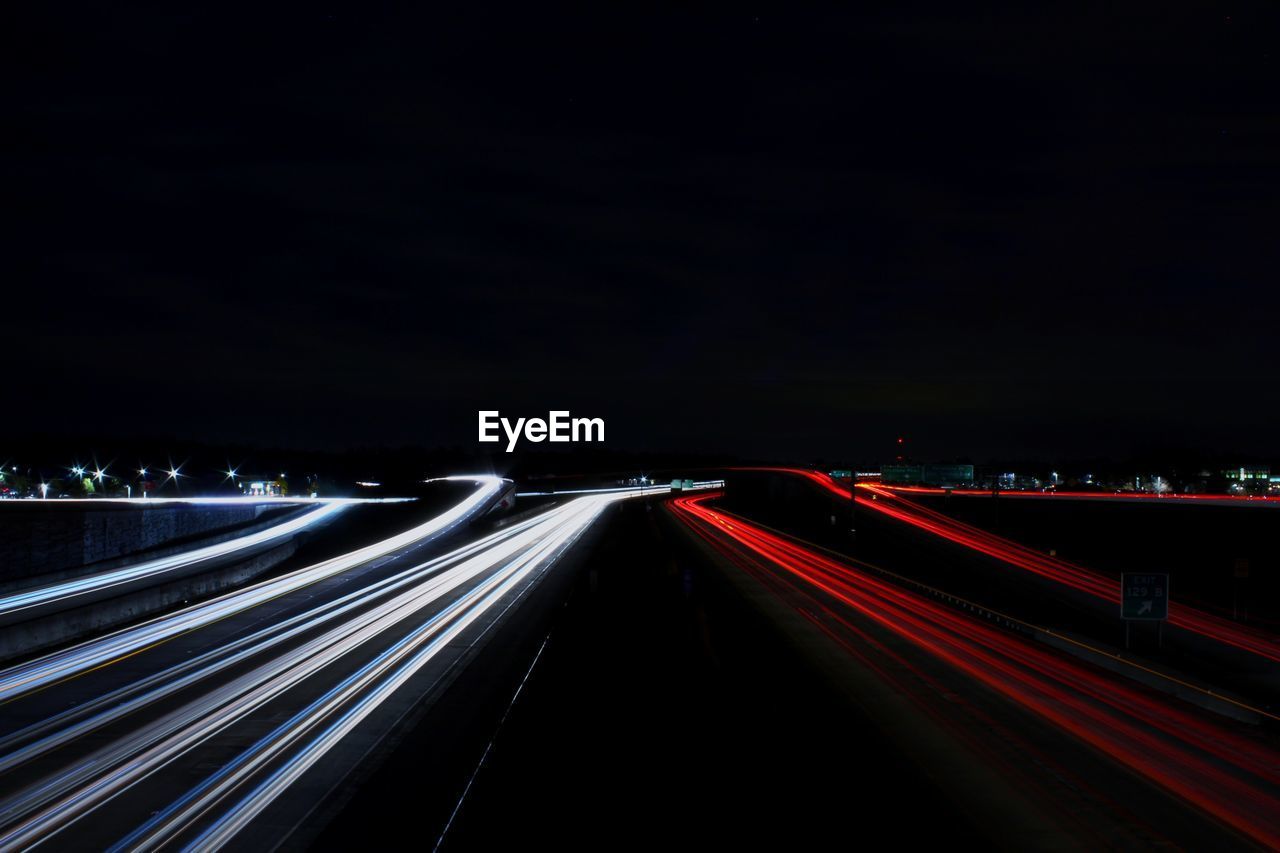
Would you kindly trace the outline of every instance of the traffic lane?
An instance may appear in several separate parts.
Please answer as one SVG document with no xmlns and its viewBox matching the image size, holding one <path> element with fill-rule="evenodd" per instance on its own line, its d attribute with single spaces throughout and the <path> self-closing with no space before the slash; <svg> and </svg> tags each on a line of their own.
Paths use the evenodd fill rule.
<svg viewBox="0 0 1280 853">
<path fill-rule="evenodd" d="M 1052 818 L 1081 843 L 1144 844 L 1161 835 L 1183 844 L 1250 846 L 1242 831 L 1266 838 L 1273 830 L 1265 803 L 1275 803 L 1274 768 L 1230 764 L 1224 773 L 1218 754 L 1202 762 L 1196 751 L 1180 766 L 1162 754 L 1169 744 L 1152 742 L 1151 767 L 1129 755 L 1122 764 L 1113 755 L 1114 744 L 1064 718 L 1052 719 L 1058 708 L 1039 706 L 1023 695 L 1012 701 L 1006 684 L 988 675 L 1009 662 L 982 660 L 975 667 L 978 651 L 949 649 L 947 656 L 922 644 L 921 637 L 931 626 L 914 625 L 915 636 L 887 628 L 879 610 L 889 604 L 852 603 L 818 583 L 803 581 L 715 528 L 699 523 L 708 546 L 730 561 L 740 576 L 750 577 L 843 649 L 840 656 L 877 675 L 877 680 L 925 711 L 929 726 L 972 753 L 967 762 L 1000 769 L 1000 786 L 1013 779 L 1014 786 L 1001 792 L 999 800 L 1017 800 Z M 1194 735 L 1207 726 L 1219 733 L 1219 743 L 1232 740 L 1232 760 L 1248 765 L 1255 749 L 1274 756 L 1274 747 L 1257 731 L 1224 730 L 1217 720 L 1179 708 L 1177 713 Z M 1057 701 L 1082 719 L 1093 710 L 1076 708 L 1080 698 L 1059 691 Z M 1188 809 L 1169 792 L 1177 789 L 1200 808 Z M 1025 653 L 1013 636 L 998 639 L 998 645 L 1012 644 L 1012 652 Z M 961 799 L 973 792 L 958 784 L 952 791 Z M 1158 707 L 1166 697 L 1147 695 L 1143 698 Z M 1107 722 L 1126 727 L 1123 717 L 1110 717 Z M 1140 693 L 1123 684 L 1117 694 Z M 903 742 L 907 750 L 919 736 L 913 734 Z M 941 645 L 946 637 L 932 636 L 927 642 Z M 1090 677 L 1106 683 L 1106 675 L 1091 672 Z M 1224 820 L 1232 820 L 1240 830 L 1225 827 Z M 1064 663 L 1069 670 L 1084 669 L 1071 662 Z M 1021 674 L 1020 689 L 1032 680 Z M 911 613 L 893 617 L 910 622 Z"/>
</svg>

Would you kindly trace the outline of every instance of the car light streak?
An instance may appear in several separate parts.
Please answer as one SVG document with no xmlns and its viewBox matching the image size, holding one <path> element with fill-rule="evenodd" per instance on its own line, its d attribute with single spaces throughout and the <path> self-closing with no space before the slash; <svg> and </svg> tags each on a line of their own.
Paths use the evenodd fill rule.
<svg viewBox="0 0 1280 853">
<path fill-rule="evenodd" d="M 1059 656 L 944 605 L 873 576 L 856 561 L 835 560 L 729 514 L 704 506 L 709 496 L 680 497 L 670 502 L 675 515 L 720 551 L 731 550 L 738 565 L 787 587 L 828 612 L 855 635 L 859 630 L 847 616 L 868 620 L 970 677 L 1260 843 L 1273 847 L 1280 845 L 1280 754 L 1267 746 L 1193 714 L 1173 702 L 1160 700 L 1090 667 Z M 834 602 L 843 612 L 832 611 L 825 603 Z"/>
<path fill-rule="evenodd" d="M 195 849 L 211 849 L 229 840 L 418 672 L 470 629 L 486 631 L 611 504 L 629 497 L 669 492 L 667 487 L 579 497 L 444 554 L 371 582 L 229 642 L 215 644 L 191 658 L 147 674 L 78 707 L 66 709 L 0 739 L 0 773 L 38 760 L 42 776 L 0 802 L 0 849 L 25 848 L 52 840 L 135 786 L 176 775 L 181 792 L 187 786 L 184 759 L 214 741 L 245 726 L 252 731 L 266 719 L 276 726 L 175 800 L 172 785 L 158 784 L 165 798 L 116 848 L 146 849 L 178 841 Z M 85 735 L 99 736 L 135 719 L 133 728 L 96 748 Z M 58 751 L 75 743 L 82 754 L 65 757 Z M 275 725 L 282 703 L 291 706 L 285 722 Z M 152 705 L 151 717 L 138 713 Z M 175 696 L 183 703 L 170 710 Z"/>
<path fill-rule="evenodd" d="M 574 541 L 605 506 L 602 502 L 576 508 L 567 520 L 555 520 L 553 531 L 539 535 L 537 549 L 510 563 L 481 586 L 383 653 L 379 658 L 255 744 L 213 776 L 117 845 L 116 849 L 149 849 L 177 832 L 269 762 L 366 689 L 365 694 L 254 789 L 225 812 L 187 848 L 191 850 L 215 849 L 244 827 L 257 814 L 409 678 L 522 581 Z"/>
<path fill-rule="evenodd" d="M 217 646 L 196 656 L 55 714 L 0 738 L 0 773 L 6 772 L 75 739 L 102 728 L 126 716 L 319 627 L 349 614 L 378 597 L 401 589 L 517 534 L 540 522 L 540 517 L 510 527 L 451 552 L 353 591 L 231 642 Z"/>
<path fill-rule="evenodd" d="M 223 542 L 170 556 L 0 597 L 0 624 L 21 620 L 36 608 L 47 609 L 53 604 L 60 609 L 74 607 L 86 597 L 101 593 L 107 593 L 115 587 L 145 579 L 156 580 L 166 574 L 195 567 L 201 563 L 215 560 L 286 538 L 335 516 L 350 505 L 344 502 L 327 502 L 300 516 L 251 534 L 233 538 Z"/>
<path fill-rule="evenodd" d="M 859 496 L 858 507 L 872 510 L 988 556 L 1007 564 L 1034 573 L 1120 607 L 1120 593 L 1118 580 L 1058 558 L 1045 555 L 1020 544 L 956 520 L 940 512 L 924 507 L 880 486 L 860 483 L 857 487 L 877 499 L 869 500 Z M 1280 641 L 1272 635 L 1246 627 L 1187 605 L 1170 602 L 1168 623 L 1173 626 L 1275 662 L 1280 662 Z M 797 469 L 775 468 L 765 470 L 805 477 L 817 485 L 846 500 L 850 499 L 850 491 L 820 472 Z"/>
<path fill-rule="evenodd" d="M 477 483 L 477 489 L 459 504 L 422 524 L 387 539 L 337 557 L 214 598 L 178 611 L 38 658 L 25 664 L 0 672 L 0 703 L 126 657 L 142 649 L 299 589 L 405 547 L 438 537 L 475 516 L 503 489 L 504 481 L 497 477 L 479 476 L 471 478 L 450 478 Z"/>
<path fill-rule="evenodd" d="M 1139 492 L 1107 492 L 1052 489 L 1044 491 L 1013 489 L 1002 489 L 997 491 L 1001 498 L 1054 498 L 1076 500 L 1150 501 L 1169 503 L 1187 502 L 1280 507 L 1280 495 L 1244 495 L 1201 493 L 1196 494 Z M 906 494 L 944 495 L 949 493 L 954 495 L 968 497 L 992 497 L 993 490 L 983 489 L 888 485 L 876 483 L 880 488 Z"/>
<path fill-rule="evenodd" d="M 141 509 L 157 505 L 174 504 L 201 505 L 293 505 L 338 503 L 345 504 L 403 503 L 416 500 L 410 497 L 356 498 L 298 496 L 294 497 L 262 496 L 163 497 L 127 498 L 94 497 L 90 498 L 58 498 L 49 504 L 59 506 L 65 504 L 119 504 Z M 2 508 L 7 505 L 18 507 L 26 505 L 27 501 L 0 501 L 0 512 L 6 511 Z"/>
</svg>

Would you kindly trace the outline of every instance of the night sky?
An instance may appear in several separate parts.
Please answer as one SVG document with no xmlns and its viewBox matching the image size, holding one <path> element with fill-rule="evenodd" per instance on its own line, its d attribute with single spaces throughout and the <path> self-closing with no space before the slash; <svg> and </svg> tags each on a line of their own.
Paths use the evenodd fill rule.
<svg viewBox="0 0 1280 853">
<path fill-rule="evenodd" d="M 1271 455 L 1276 435 L 1280 173 L 1280 7 L 1273 3 L 1134 4 L 871 5 L 823 15 L 756 3 L 718 14 L 603 3 L 593 12 L 527 8 L 441 12 L 432 5 L 323 4 L 199 12 L 103 10 L 9 23 L 4 178 L 8 200 L 4 433 L 138 434 L 326 448 L 381 442 L 474 446 L 477 408 L 533 417 L 553 408 L 606 418 L 610 447 L 738 453 L 779 458 L 872 456 L 903 433 L 924 458 L 1122 455 L 1157 446 Z"/>
</svg>

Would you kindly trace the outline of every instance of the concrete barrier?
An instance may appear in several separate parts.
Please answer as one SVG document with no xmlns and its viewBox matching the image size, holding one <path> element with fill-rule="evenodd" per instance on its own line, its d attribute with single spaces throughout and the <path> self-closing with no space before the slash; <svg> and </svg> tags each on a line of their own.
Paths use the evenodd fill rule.
<svg viewBox="0 0 1280 853">
<path fill-rule="evenodd" d="M 0 628 L 0 661 L 28 655 L 133 623 L 152 615 L 172 609 L 189 601 L 209 597 L 241 585 L 264 573 L 293 555 L 298 547 L 298 540 L 294 538 L 274 547 L 228 565 L 63 612 Z"/>
<path fill-rule="evenodd" d="M 133 503 L 33 501 L 0 502 L 0 584 L 19 584 L 37 577 L 55 579 L 59 573 L 73 573 L 85 567 L 125 557 L 164 546 L 250 525 L 265 516 L 282 517 L 281 510 L 291 509 L 292 505 L 264 504 L 209 505 L 137 502 Z"/>
</svg>

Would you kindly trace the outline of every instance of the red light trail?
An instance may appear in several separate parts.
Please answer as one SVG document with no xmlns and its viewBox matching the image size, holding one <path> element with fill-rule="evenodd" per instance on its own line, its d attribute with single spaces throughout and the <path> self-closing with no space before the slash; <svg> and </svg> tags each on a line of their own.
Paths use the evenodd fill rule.
<svg viewBox="0 0 1280 853">
<path fill-rule="evenodd" d="M 907 641 L 1239 831 L 1268 846 L 1280 847 L 1280 754 L 1262 744 L 1088 666 L 1063 657 L 920 594 L 876 577 L 864 563 L 832 558 L 705 504 L 714 494 L 678 498 L 668 503 L 676 517 L 732 562 L 775 588 L 780 584 L 823 610 L 855 639 L 869 639 L 853 620 L 866 619 Z M 826 603 L 833 601 L 842 612 L 834 612 Z"/>
<path fill-rule="evenodd" d="M 911 501 L 882 486 L 860 483 L 859 487 L 875 496 L 875 501 L 859 497 L 858 505 L 875 511 L 1013 566 L 1036 574 L 1119 606 L 1120 596 L 1118 580 L 1058 558 L 1049 556 Z M 1280 644 L 1274 636 L 1253 630 L 1187 605 L 1170 603 L 1168 623 L 1171 625 L 1276 662 L 1280 662 Z M 846 500 L 850 499 L 850 490 L 841 486 L 824 473 L 800 469 L 769 468 L 762 470 L 805 477 L 819 486 Z"/>
<path fill-rule="evenodd" d="M 1065 490 L 1054 490 L 1044 491 L 1018 490 L 999 490 L 1002 497 L 1035 499 L 1068 498 L 1126 501 L 1144 500 L 1166 502 L 1208 502 L 1270 504 L 1280 503 L 1280 496 L 1270 495 L 1179 494 L 1168 494 L 1133 492 L 1112 492 Z M 928 487 L 922 486 L 896 486 L 881 486 L 896 493 L 940 495 L 950 492 L 955 495 L 985 497 L 991 496 L 992 491 L 985 489 Z"/>
</svg>

